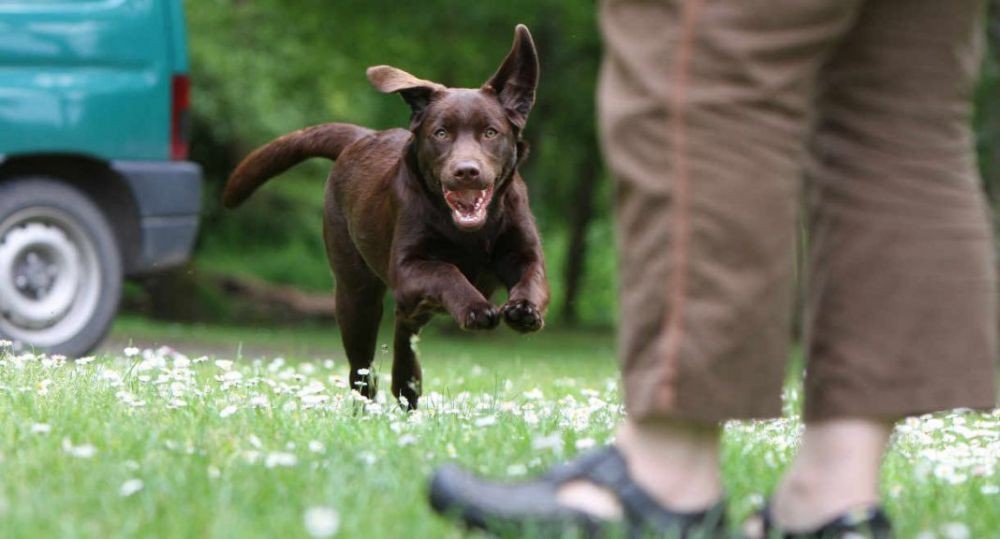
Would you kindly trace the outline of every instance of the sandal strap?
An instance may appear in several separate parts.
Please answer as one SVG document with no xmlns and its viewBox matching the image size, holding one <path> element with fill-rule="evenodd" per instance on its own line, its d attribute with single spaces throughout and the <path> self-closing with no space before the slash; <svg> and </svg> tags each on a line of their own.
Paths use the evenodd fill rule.
<svg viewBox="0 0 1000 539">
<path fill-rule="evenodd" d="M 877 539 L 889 539 L 893 536 L 891 522 L 881 507 L 876 505 L 853 508 L 822 525 L 814 530 L 806 532 L 784 532 L 773 522 L 770 502 L 757 514 L 761 520 L 765 538 L 776 537 L 783 539 L 838 539 L 844 537 L 855 537 Z"/>
<path fill-rule="evenodd" d="M 571 480 L 582 479 L 607 489 L 615 495 L 621 505 L 630 528 L 662 530 L 675 529 L 683 536 L 694 528 L 719 531 L 725 528 L 725 503 L 721 501 L 707 510 L 688 513 L 676 512 L 665 508 L 636 483 L 629 474 L 627 464 L 616 446 L 610 445 L 591 452 L 552 472 L 547 478 L 561 484 Z"/>
</svg>

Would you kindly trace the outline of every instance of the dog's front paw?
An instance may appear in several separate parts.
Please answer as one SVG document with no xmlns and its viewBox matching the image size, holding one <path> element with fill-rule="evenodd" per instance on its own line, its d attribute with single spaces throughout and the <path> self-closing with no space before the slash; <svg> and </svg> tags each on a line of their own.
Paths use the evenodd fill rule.
<svg viewBox="0 0 1000 539">
<path fill-rule="evenodd" d="M 467 330 L 486 330 L 495 328 L 499 324 L 500 316 L 499 311 L 491 303 L 486 302 L 479 304 L 475 304 L 467 308 L 460 322 L 462 329 Z"/>
<path fill-rule="evenodd" d="M 529 301 L 521 299 L 509 301 L 500 308 L 505 321 L 512 329 L 524 333 L 537 331 L 542 328 L 544 324 L 542 316 L 537 307 Z"/>
</svg>

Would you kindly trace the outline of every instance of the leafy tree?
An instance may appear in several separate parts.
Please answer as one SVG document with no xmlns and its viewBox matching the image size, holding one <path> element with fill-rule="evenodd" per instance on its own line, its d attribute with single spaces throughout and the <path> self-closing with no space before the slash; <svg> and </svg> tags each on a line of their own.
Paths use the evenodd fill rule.
<svg viewBox="0 0 1000 539">
<path fill-rule="evenodd" d="M 601 50 L 594 3 L 569 0 L 511 0 L 504 2 L 471 2 L 460 0 L 428 0 L 418 3 L 371 0 L 187 0 L 193 75 L 193 156 L 204 165 L 209 180 L 204 227 L 198 250 L 198 266 L 213 271 L 250 274 L 321 291 L 331 285 L 320 236 L 321 184 L 329 165 L 318 161 L 302 165 L 255 196 L 244 211 L 222 213 L 217 200 L 224 180 L 240 157 L 259 144 L 303 126 L 330 121 L 345 121 L 377 128 L 407 125 L 408 109 L 397 97 L 380 95 L 369 87 L 363 72 L 369 65 L 390 64 L 450 86 L 477 87 L 491 75 L 510 45 L 515 23 L 525 23 L 533 31 L 543 67 L 537 101 L 526 134 L 533 151 L 523 171 L 531 190 L 532 204 L 544 238 L 554 292 L 554 312 L 567 321 L 613 323 L 615 270 L 610 212 L 611 192 L 596 141 L 594 95 Z M 1000 77 L 1000 0 L 990 0 L 990 53 L 977 97 L 976 125 L 980 133 L 979 147 L 986 188 L 995 204 L 1000 204 Z"/>
</svg>

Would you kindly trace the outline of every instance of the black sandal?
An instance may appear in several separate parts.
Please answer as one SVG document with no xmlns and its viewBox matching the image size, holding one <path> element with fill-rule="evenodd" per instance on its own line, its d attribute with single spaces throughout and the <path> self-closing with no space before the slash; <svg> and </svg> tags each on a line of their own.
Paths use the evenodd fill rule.
<svg viewBox="0 0 1000 539">
<path fill-rule="evenodd" d="M 744 531 L 749 539 L 891 539 L 893 535 L 891 523 L 883 509 L 878 506 L 859 507 L 843 513 L 814 530 L 806 532 L 784 532 L 774 524 L 769 503 L 762 509 L 756 513 L 744 527 Z"/>
<path fill-rule="evenodd" d="M 537 480 L 516 484 L 502 484 L 482 480 L 454 465 L 443 466 L 434 474 L 430 486 L 430 503 L 437 512 L 460 519 L 468 526 L 497 534 L 518 536 L 528 533 L 540 537 L 560 537 L 571 531 L 587 537 L 622 536 L 633 537 L 671 537 L 679 539 L 704 539 L 726 537 L 725 503 L 721 502 L 704 511 L 689 513 L 675 512 L 661 506 L 636 484 L 629 475 L 624 459 L 613 445 L 589 453 L 556 468 Z M 623 522 L 611 521 L 559 504 L 556 492 L 561 485 L 577 479 L 584 480 L 609 490 L 616 496 L 623 509 Z"/>
</svg>

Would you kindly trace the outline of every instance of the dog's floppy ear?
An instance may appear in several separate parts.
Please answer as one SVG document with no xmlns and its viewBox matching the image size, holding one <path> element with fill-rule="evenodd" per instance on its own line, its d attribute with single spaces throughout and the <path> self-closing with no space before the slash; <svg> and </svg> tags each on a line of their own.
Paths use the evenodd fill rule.
<svg viewBox="0 0 1000 539">
<path fill-rule="evenodd" d="M 366 74 L 369 81 L 377 90 L 383 93 L 399 93 L 412 109 L 413 114 L 410 120 L 414 123 L 418 123 L 421 115 L 435 94 L 447 89 L 440 84 L 418 78 L 400 69 L 385 65 L 368 67 Z"/>
<path fill-rule="evenodd" d="M 514 41 L 510 51 L 497 71 L 485 84 L 483 88 L 490 88 L 494 91 L 512 123 L 522 130 L 534 103 L 539 74 L 539 64 L 536 49 L 529 31 L 522 23 L 515 27 Z"/>
</svg>

